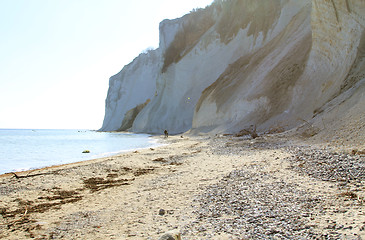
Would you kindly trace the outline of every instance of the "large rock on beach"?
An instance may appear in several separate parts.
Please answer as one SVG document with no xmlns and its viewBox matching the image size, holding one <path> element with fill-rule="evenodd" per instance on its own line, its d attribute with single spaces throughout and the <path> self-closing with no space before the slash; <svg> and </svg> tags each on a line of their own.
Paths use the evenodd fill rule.
<svg viewBox="0 0 365 240">
<path fill-rule="evenodd" d="M 182 239 L 181 236 L 180 232 L 177 230 L 173 230 L 169 231 L 162 235 L 159 239 L 160 240 L 180 240 Z"/>
</svg>

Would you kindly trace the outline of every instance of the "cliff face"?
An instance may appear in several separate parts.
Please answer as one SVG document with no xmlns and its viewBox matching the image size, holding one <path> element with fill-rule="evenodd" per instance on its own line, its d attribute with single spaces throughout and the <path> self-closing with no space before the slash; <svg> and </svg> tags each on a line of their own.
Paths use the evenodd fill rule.
<svg viewBox="0 0 365 240">
<path fill-rule="evenodd" d="M 318 110 L 322 106 L 341 91 L 341 87 L 344 83 L 359 50 L 358 46 L 364 29 L 364 23 L 359 12 L 364 10 L 364 1 L 332 1 L 315 0 L 309 3 L 311 12 L 305 7 L 293 17 L 282 32 L 263 47 L 242 57 L 223 73 L 217 81 L 203 92 L 196 109 L 193 127 L 197 129 L 208 126 L 236 131 L 252 124 L 256 124 L 265 130 L 276 125 L 292 127 L 309 120 Z M 213 119 L 208 119 L 204 116 L 214 114 L 219 116 Z"/>
<path fill-rule="evenodd" d="M 115 130 L 120 129 L 127 116 L 131 130 L 137 132 L 160 133 L 166 128 L 171 133 L 185 132 L 190 129 L 194 132 L 235 132 L 255 124 L 261 132 L 276 126 L 284 127 L 288 129 L 316 119 L 321 114 L 325 114 L 329 103 L 341 98 L 345 101 L 354 96 L 348 92 L 361 87 L 364 79 L 364 52 L 365 0 L 278 0 L 274 1 L 256 0 L 230 0 L 215 2 L 207 8 L 193 12 L 179 19 L 163 21 L 160 25 L 160 47 L 156 50 L 138 57 L 118 74 L 110 79 L 110 86 L 106 103 L 106 114 L 102 130 Z"/>
<path fill-rule="evenodd" d="M 109 79 L 109 88 L 106 103 L 105 115 L 103 125 L 101 129 L 103 131 L 125 130 L 127 129 L 123 129 L 123 121 L 125 118 L 128 111 L 135 110 L 141 110 L 138 106 L 147 102 L 148 100 L 153 98 L 156 91 L 156 79 L 160 71 L 160 65 L 161 54 L 159 50 L 149 51 L 150 52 L 140 54 L 133 62 L 123 68 L 123 70 Z M 129 122 L 135 120 L 132 118 L 131 120 L 129 113 Z M 125 122 L 124 126 L 131 125 L 126 123 Z M 136 111 L 134 115 L 138 115 Z"/>
</svg>

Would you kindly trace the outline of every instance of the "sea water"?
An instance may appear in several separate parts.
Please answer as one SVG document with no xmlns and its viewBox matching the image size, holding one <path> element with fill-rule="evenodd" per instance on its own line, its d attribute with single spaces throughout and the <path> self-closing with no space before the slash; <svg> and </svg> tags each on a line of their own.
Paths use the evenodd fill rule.
<svg viewBox="0 0 365 240">
<path fill-rule="evenodd" d="M 104 157 L 136 149 L 151 147 L 159 145 L 156 140 L 151 139 L 149 135 L 141 134 L 110 132 L 100 132 L 84 130 L 41 130 L 19 129 L 0 129 L 0 174 L 16 171 L 20 171 L 50 166 L 70 163 Z M 90 153 L 82 153 L 86 150 L 90 151 Z"/>
</svg>

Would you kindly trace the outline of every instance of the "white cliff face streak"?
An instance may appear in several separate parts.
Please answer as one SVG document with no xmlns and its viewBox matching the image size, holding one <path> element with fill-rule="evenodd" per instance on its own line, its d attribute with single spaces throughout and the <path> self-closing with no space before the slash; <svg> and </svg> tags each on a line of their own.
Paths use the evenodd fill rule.
<svg viewBox="0 0 365 240">
<path fill-rule="evenodd" d="M 230 0 L 225 2 L 215 1 L 210 7 L 190 13 L 179 19 L 163 21 L 160 25 L 160 45 L 159 49 L 141 55 L 119 73 L 111 78 L 106 105 L 106 112 L 102 130 L 130 130 L 135 132 L 162 133 L 165 128 L 171 133 L 179 133 L 191 130 L 195 132 L 235 132 L 255 124 L 261 132 L 278 125 L 291 128 L 311 119 L 330 101 L 351 89 L 363 79 L 364 64 L 362 50 L 364 32 L 365 0 L 278 0 L 274 1 L 256 0 Z"/>
<path fill-rule="evenodd" d="M 103 131 L 109 131 L 118 130 L 122 127 L 122 123 L 126 113 L 141 104 L 143 104 L 153 97 L 156 91 L 156 78 L 158 77 L 160 70 L 160 52 L 157 50 L 146 53 L 140 54 L 133 62 L 123 68 L 123 70 L 109 79 L 109 88 L 106 103 L 105 115 L 103 125 L 101 129 Z"/>
</svg>

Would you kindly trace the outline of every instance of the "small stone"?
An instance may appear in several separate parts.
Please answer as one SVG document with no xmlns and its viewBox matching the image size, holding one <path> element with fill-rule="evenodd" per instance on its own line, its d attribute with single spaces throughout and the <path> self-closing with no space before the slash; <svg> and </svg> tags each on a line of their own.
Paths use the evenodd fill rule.
<svg viewBox="0 0 365 240">
<path fill-rule="evenodd" d="M 159 239 L 160 240 L 180 240 L 182 239 L 181 236 L 180 232 L 177 230 L 171 230 L 173 231 L 169 231 L 162 235 Z"/>
<path fill-rule="evenodd" d="M 166 211 L 164 209 L 160 209 L 159 212 L 160 217 L 161 216 L 165 215 Z"/>
<path fill-rule="evenodd" d="M 200 232 L 205 232 L 206 230 L 207 229 L 203 226 L 200 226 L 198 230 Z"/>
</svg>

